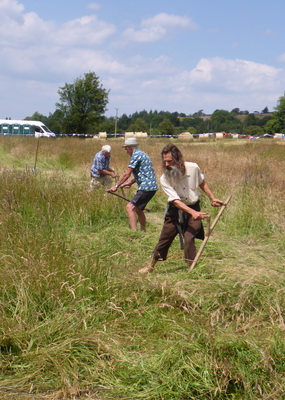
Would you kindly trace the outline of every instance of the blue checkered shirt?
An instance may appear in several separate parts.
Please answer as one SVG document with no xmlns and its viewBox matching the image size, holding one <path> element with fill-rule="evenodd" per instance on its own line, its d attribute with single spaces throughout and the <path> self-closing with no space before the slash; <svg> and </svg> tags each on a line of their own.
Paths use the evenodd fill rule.
<svg viewBox="0 0 285 400">
<path fill-rule="evenodd" d="M 102 151 L 100 151 L 95 155 L 91 169 L 91 176 L 97 178 L 103 176 L 105 176 L 98 171 L 102 170 L 109 170 L 110 156 L 106 157 L 104 155 Z"/>
</svg>

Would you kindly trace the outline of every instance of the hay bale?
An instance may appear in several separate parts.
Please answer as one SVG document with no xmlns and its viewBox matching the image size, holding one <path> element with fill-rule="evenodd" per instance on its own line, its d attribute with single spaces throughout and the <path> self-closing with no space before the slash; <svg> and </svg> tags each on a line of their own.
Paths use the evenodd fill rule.
<svg viewBox="0 0 285 400">
<path fill-rule="evenodd" d="M 125 132 L 125 139 L 135 137 L 135 133 L 133 132 Z"/>
<path fill-rule="evenodd" d="M 193 135 L 189 132 L 185 132 L 181 133 L 178 137 L 178 139 L 182 140 L 193 141 Z"/>
<path fill-rule="evenodd" d="M 98 135 L 99 139 L 107 139 L 107 132 L 99 132 Z"/>
<path fill-rule="evenodd" d="M 208 139 L 209 138 L 209 134 L 207 133 L 202 133 L 204 134 L 199 134 L 199 139 Z"/>
<path fill-rule="evenodd" d="M 223 132 L 216 132 L 216 139 L 220 139 L 219 140 L 224 138 L 224 136 Z"/>
<path fill-rule="evenodd" d="M 135 137 L 140 138 L 147 138 L 148 136 L 149 135 L 145 132 L 135 132 Z"/>
</svg>

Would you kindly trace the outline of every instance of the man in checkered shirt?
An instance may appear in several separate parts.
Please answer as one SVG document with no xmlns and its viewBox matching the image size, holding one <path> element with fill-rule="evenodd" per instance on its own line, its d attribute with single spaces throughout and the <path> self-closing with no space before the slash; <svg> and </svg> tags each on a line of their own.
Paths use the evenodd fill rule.
<svg viewBox="0 0 285 400">
<path fill-rule="evenodd" d="M 116 178 L 117 176 L 114 170 L 109 167 L 110 162 L 110 158 L 111 146 L 109 145 L 104 145 L 101 150 L 95 155 L 91 169 L 91 174 L 90 191 L 97 187 L 102 186 L 108 188 L 111 186 L 111 178 Z"/>
</svg>

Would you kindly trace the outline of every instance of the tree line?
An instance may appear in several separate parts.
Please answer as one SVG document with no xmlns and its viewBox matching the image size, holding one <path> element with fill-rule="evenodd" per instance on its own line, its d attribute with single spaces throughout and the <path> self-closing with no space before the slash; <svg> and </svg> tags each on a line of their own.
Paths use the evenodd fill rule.
<svg viewBox="0 0 285 400">
<path fill-rule="evenodd" d="M 204 115 L 203 110 L 187 115 L 185 113 L 151 110 L 138 111 L 130 115 L 124 114 L 120 116 L 108 117 L 105 114 L 107 110 L 109 91 L 104 88 L 95 72 L 88 72 L 82 77 L 76 78 L 72 84 L 67 83 L 58 90 L 59 98 L 55 112 L 45 116 L 37 112 L 25 118 L 27 120 L 40 120 L 54 132 L 60 134 L 80 133 L 94 135 L 100 132 L 114 133 L 135 132 L 146 132 L 150 135 L 175 135 L 186 131 L 195 134 L 210 132 L 217 132 L 238 133 L 246 135 L 262 135 L 266 133 L 273 134 L 277 132 L 285 133 L 285 93 L 278 99 L 277 105 L 271 114 L 266 106 L 261 112 L 251 113 L 235 108 L 231 111 L 217 109 L 210 115 Z"/>
</svg>

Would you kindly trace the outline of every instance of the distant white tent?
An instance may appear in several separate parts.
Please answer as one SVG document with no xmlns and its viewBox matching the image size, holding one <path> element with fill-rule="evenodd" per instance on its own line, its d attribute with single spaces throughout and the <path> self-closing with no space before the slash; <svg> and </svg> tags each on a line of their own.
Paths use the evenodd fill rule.
<svg viewBox="0 0 285 400">
<path fill-rule="evenodd" d="M 285 136 L 281 133 L 275 133 L 274 135 L 274 139 L 281 139 Z"/>
</svg>

